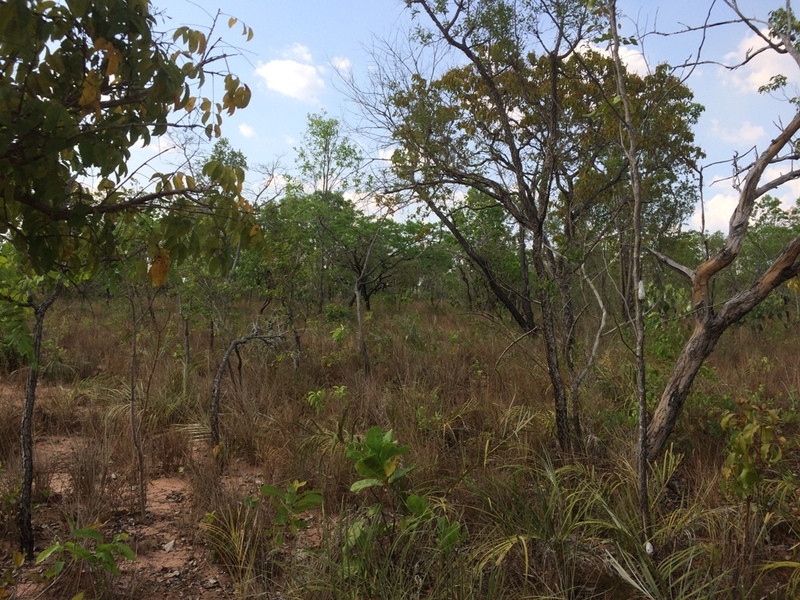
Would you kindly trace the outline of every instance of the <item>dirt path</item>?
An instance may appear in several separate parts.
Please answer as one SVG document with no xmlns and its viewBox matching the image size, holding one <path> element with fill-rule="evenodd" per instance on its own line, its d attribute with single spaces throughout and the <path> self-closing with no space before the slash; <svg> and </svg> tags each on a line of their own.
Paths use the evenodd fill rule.
<svg viewBox="0 0 800 600">
<path fill-rule="evenodd" d="M 209 549 L 200 534 L 196 512 L 192 509 L 190 485 L 186 477 L 176 475 L 156 478 L 149 482 L 146 515 L 144 519 L 127 511 L 117 511 L 101 528 L 107 541 L 115 534 L 125 532 L 129 537 L 128 544 L 137 556 L 135 563 L 121 558 L 118 564 L 121 575 L 112 585 L 121 597 L 142 599 L 223 598 L 232 597 L 229 579 L 221 566 L 209 562 Z M 70 493 L 68 473 L 61 471 L 68 455 L 82 441 L 75 437 L 53 437 L 37 442 L 37 454 L 41 460 L 52 468 L 50 480 L 53 502 L 38 507 L 34 521 L 39 551 L 55 540 L 63 517 L 62 499 Z M 25 565 L 17 575 L 16 598 L 27 600 L 69 598 L 82 590 L 80 585 L 62 592 L 38 582 L 46 567 L 42 565 Z M 13 547 L 0 548 L 0 564 L 10 557 Z"/>
</svg>

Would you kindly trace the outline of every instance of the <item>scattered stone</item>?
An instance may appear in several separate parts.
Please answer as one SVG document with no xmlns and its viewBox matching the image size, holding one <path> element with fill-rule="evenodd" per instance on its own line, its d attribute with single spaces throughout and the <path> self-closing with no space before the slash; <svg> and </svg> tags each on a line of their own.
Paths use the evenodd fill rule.
<svg viewBox="0 0 800 600">
<path fill-rule="evenodd" d="M 172 552 L 174 549 L 175 544 L 175 540 L 174 539 L 169 542 L 163 545 L 163 547 L 164 551 L 168 552 Z"/>
</svg>

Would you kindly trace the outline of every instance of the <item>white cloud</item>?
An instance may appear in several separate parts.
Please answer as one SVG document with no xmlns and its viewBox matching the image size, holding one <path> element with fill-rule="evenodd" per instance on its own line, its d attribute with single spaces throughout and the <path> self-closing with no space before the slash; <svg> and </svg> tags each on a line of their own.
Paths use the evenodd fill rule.
<svg viewBox="0 0 800 600">
<path fill-rule="evenodd" d="M 635 73 L 641 77 L 647 76 L 650 71 L 646 59 L 642 53 L 636 48 L 620 46 L 620 59 L 629 72 Z M 605 57 L 611 57 L 611 51 L 588 41 L 582 41 L 577 48 L 577 52 L 586 52 L 588 49 L 594 51 Z"/>
<path fill-rule="evenodd" d="M 762 139 L 766 132 L 762 126 L 753 124 L 749 121 L 745 121 L 740 124 L 738 128 L 732 129 L 721 126 L 719 119 L 711 119 L 711 135 L 716 138 L 728 143 L 737 144 L 738 146 L 745 145 L 752 145 Z"/>
<path fill-rule="evenodd" d="M 705 202 L 705 228 L 707 232 L 720 231 L 727 234 L 731 217 L 739 201 L 738 194 L 734 189 L 730 189 L 731 183 L 730 177 L 714 176 L 710 185 L 727 186 L 731 191 L 717 194 Z M 770 193 L 779 200 L 784 211 L 796 206 L 797 200 L 800 196 L 800 180 L 794 180 L 783 184 Z M 772 180 L 786 172 L 779 167 L 770 167 L 763 173 L 762 183 Z M 690 227 L 695 230 L 700 230 L 701 224 L 701 214 L 699 204 L 689 220 Z"/>
<path fill-rule="evenodd" d="M 308 47 L 298 43 L 294 43 L 283 52 L 284 58 L 300 61 L 300 62 L 309 64 L 313 62 L 311 53 Z"/>
<path fill-rule="evenodd" d="M 246 123 L 243 123 L 238 126 L 239 133 L 246 138 L 251 138 L 255 136 L 256 132 L 254 128 Z"/>
<path fill-rule="evenodd" d="M 289 135 L 285 135 L 287 136 L 284 136 L 284 142 L 288 145 L 293 145 L 295 144 L 297 140 L 293 137 Z"/>
<path fill-rule="evenodd" d="M 331 60 L 331 65 L 338 71 L 342 72 L 346 72 L 350 70 L 352 66 L 350 59 L 343 57 L 333 57 Z"/>
<path fill-rule="evenodd" d="M 380 148 L 377 153 L 378 160 L 387 161 L 391 161 L 395 151 L 397 148 L 394 146 L 390 146 L 388 147 Z"/>
<path fill-rule="evenodd" d="M 313 64 L 313 58 L 308 48 L 302 44 L 294 43 L 283 52 L 283 59 L 274 59 L 259 65 L 256 70 L 256 74 L 262 78 L 269 89 L 288 97 L 311 103 L 319 103 L 318 96 L 325 91 L 325 83 L 321 76 L 323 69 Z"/>
<path fill-rule="evenodd" d="M 620 47 L 620 57 L 623 63 L 629 71 L 635 73 L 641 77 L 644 77 L 649 74 L 649 68 L 646 60 L 643 54 L 637 49 L 626 47 Z"/>
<path fill-rule="evenodd" d="M 264 64 L 259 65 L 255 73 L 264 80 L 268 88 L 283 95 L 306 102 L 314 103 L 318 102 L 318 97 L 325 89 L 325 84 L 318 72 L 317 67 L 292 60 L 272 60 Z"/>
<path fill-rule="evenodd" d="M 723 84 L 735 87 L 738 91 L 756 93 L 759 87 L 767 84 L 773 75 L 792 73 L 796 67 L 794 61 L 789 57 L 773 51 L 765 51 L 756 56 L 747 64 L 735 70 L 720 69 L 718 75 Z M 764 41 L 754 34 L 741 39 L 736 49 L 724 55 L 725 64 L 732 65 L 739 64 L 754 51 L 765 46 Z"/>
<path fill-rule="evenodd" d="M 720 231 L 727 233 L 731 216 L 738 203 L 738 197 L 733 193 L 728 194 L 717 194 L 709 200 L 705 202 L 705 230 L 708 232 Z M 689 221 L 689 224 L 692 229 L 700 231 L 701 225 L 701 213 L 699 205 Z"/>
</svg>

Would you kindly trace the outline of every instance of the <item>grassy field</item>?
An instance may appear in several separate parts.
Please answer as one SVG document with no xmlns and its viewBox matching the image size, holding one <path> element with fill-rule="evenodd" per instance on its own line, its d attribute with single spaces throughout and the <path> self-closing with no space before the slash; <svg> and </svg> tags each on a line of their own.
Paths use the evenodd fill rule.
<svg viewBox="0 0 800 600">
<path fill-rule="evenodd" d="M 296 323 L 300 352 L 291 330 L 270 329 L 285 334 L 283 343 L 267 345 L 254 341 L 240 347 L 224 374 L 220 404 L 221 445 L 211 448 L 209 419 L 215 375 L 228 343 L 248 332 L 249 305 L 235 305 L 210 338 L 208 322 L 196 314 L 189 321 L 189 364 L 185 364 L 184 325 L 176 303 L 160 296 L 140 324 L 135 395 L 149 487 L 164 477 L 182 481 L 188 495 L 180 526 L 198 544 L 193 556 L 218 568 L 220 583 L 207 597 L 266 598 L 793 598 L 799 572 L 800 499 L 797 480 L 800 337 L 796 326 L 773 320 L 731 329 L 699 376 L 668 453 L 650 467 L 650 493 L 653 530 L 646 541 L 639 521 L 634 451 L 636 413 L 633 356 L 611 335 L 581 396 L 584 438 L 576 455 L 562 455 L 555 440 L 553 407 L 539 339 L 518 340 L 514 330 L 480 316 L 425 304 L 377 305 L 365 324 L 372 373 L 363 375 L 354 322 L 348 310 L 333 306 L 319 317 Z M 127 543 L 141 556 L 148 547 L 138 526 L 147 521 L 136 515 L 139 484 L 129 416 L 132 326 L 127 303 L 75 299 L 61 301 L 48 317 L 41 388 L 36 411 L 37 447 L 34 518 L 40 551 L 89 527 L 110 542 L 115 534 L 131 534 Z M 19 474 L 18 439 L 24 371 L 7 352 L 0 421 L 0 564 L 13 555 Z M 67 554 L 66 568 L 48 580 L 51 597 L 138 597 L 129 579 L 113 577 L 114 565 L 131 569 L 122 555 L 96 562 L 99 541 L 79 539 L 89 558 Z M 654 402 L 687 329 L 673 321 L 648 334 L 648 385 Z M 34 569 L 8 570 L 0 596 L 53 564 L 50 558 Z M 152 587 L 148 593 L 170 598 L 167 588 Z"/>
</svg>

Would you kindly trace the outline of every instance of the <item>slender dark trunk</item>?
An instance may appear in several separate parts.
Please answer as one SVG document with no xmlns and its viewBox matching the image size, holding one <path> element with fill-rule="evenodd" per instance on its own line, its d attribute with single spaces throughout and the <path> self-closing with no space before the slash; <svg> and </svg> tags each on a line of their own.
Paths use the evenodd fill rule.
<svg viewBox="0 0 800 600">
<path fill-rule="evenodd" d="M 184 398 L 187 397 L 188 391 L 188 382 L 190 366 L 190 321 L 188 316 L 182 313 L 183 327 L 183 343 L 184 355 L 182 379 L 182 394 Z"/>
<path fill-rule="evenodd" d="M 138 366 L 138 327 L 141 316 L 137 317 L 134 292 L 132 290 L 129 295 L 132 314 L 132 341 L 129 384 L 130 388 L 129 405 L 132 442 L 136 451 L 139 488 L 138 500 L 140 517 L 145 517 L 146 507 L 147 483 L 146 478 L 144 456 L 141 439 L 140 424 L 136 409 L 136 386 Z M 151 315 L 152 313 L 152 303 L 150 303 Z"/>
<path fill-rule="evenodd" d="M 370 374 L 371 370 L 369 355 L 366 343 L 364 325 L 363 313 L 361 303 L 361 295 L 360 290 L 363 285 L 359 279 L 356 283 L 355 289 L 356 309 L 359 343 L 359 350 L 361 355 L 364 372 L 367 376 Z"/>
<path fill-rule="evenodd" d="M 616 4 L 613 0 L 609 6 L 609 27 L 613 41 L 612 50 L 616 74 L 618 95 L 624 110 L 624 119 L 620 126 L 620 140 L 630 167 L 631 188 L 633 196 L 633 219 L 632 224 L 633 244 L 630 270 L 632 277 L 631 286 L 625 291 L 633 295 L 634 317 L 633 323 L 636 341 L 636 374 L 638 409 L 638 435 L 637 454 L 638 470 L 639 510 L 642 520 L 644 541 L 649 543 L 652 527 L 649 502 L 648 479 L 648 412 L 646 392 L 646 369 L 644 353 L 645 333 L 643 309 L 644 293 L 644 284 L 641 271 L 642 217 L 643 204 L 639 164 L 638 132 L 634 127 L 631 107 L 624 76 L 625 72 L 619 53 L 620 41 L 617 27 Z M 630 302 L 630 298 L 625 298 L 626 306 Z"/>
<path fill-rule="evenodd" d="M 542 320 L 542 330 L 549 378 L 553 387 L 557 435 L 561 450 L 568 453 L 572 451 L 572 438 L 568 412 L 566 387 L 560 371 L 557 339 L 555 331 L 555 317 L 547 273 L 544 265 L 542 253 L 543 241 L 540 233 L 534 233 L 533 264 L 540 283 L 540 296 Z"/>
<path fill-rule="evenodd" d="M 322 314 L 325 302 L 325 287 L 324 283 L 325 267 L 324 253 L 321 245 L 319 251 L 320 252 L 318 264 L 317 301 L 317 313 Z"/>
<path fill-rule="evenodd" d="M 291 330 L 292 330 L 294 346 L 293 357 L 293 365 L 295 372 L 299 367 L 301 354 L 302 350 L 300 333 L 297 329 L 295 323 L 295 317 L 293 307 L 293 302 L 290 294 L 289 302 L 286 304 L 287 316 Z"/>
<path fill-rule="evenodd" d="M 26 392 L 20 436 L 22 459 L 22 481 L 20 495 L 20 503 L 18 516 L 20 533 L 20 549 L 28 560 L 32 560 L 34 556 L 34 537 L 32 525 L 32 490 L 34 470 L 33 461 L 34 442 L 33 425 L 33 417 L 40 366 L 41 347 L 44 320 L 48 309 L 52 306 L 61 290 L 61 284 L 57 284 L 56 288 L 41 304 L 35 305 L 31 304 L 34 310 L 33 353 L 26 384 Z"/>
<path fill-rule="evenodd" d="M 223 357 L 215 376 L 214 381 L 214 387 L 212 397 L 212 404 L 210 418 L 211 437 L 214 448 L 219 452 L 220 441 L 219 422 L 219 416 L 221 389 L 221 384 L 224 373 L 228 367 L 231 356 L 241 344 L 246 343 L 247 340 L 242 337 L 231 342 Z"/>
<path fill-rule="evenodd" d="M 627 233 L 623 228 L 630 224 L 622 219 L 627 219 L 627 211 L 623 210 L 622 214 L 619 218 L 621 222 L 619 233 L 619 280 L 620 302 L 621 319 L 625 322 L 631 322 L 634 318 L 634 279 L 632 265 L 632 260 L 630 244 L 627 238 Z"/>
</svg>

